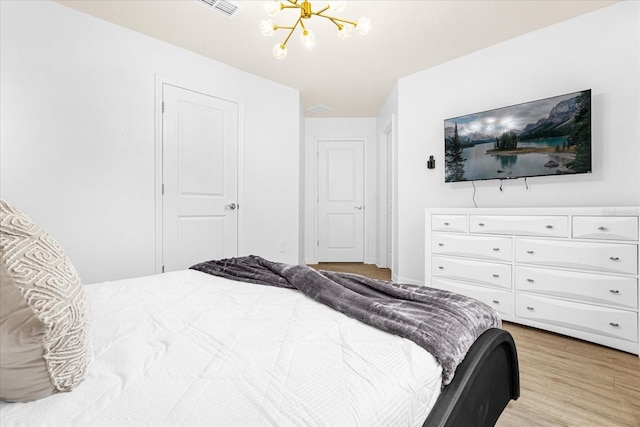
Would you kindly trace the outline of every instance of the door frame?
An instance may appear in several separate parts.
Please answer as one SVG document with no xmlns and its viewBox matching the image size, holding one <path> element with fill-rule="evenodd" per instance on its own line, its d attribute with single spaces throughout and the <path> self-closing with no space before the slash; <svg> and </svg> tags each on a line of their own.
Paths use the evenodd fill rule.
<svg viewBox="0 0 640 427">
<path fill-rule="evenodd" d="M 365 137 L 318 137 L 314 139 L 313 148 L 314 152 L 312 166 L 313 184 L 312 188 L 313 212 L 313 260 L 309 263 L 317 263 L 319 250 L 318 241 L 319 237 L 319 141 L 335 142 L 346 141 L 358 141 L 362 142 L 363 148 L 363 195 L 364 203 L 363 226 L 363 262 L 366 263 L 369 258 L 368 243 L 368 228 L 370 224 L 368 211 L 375 208 L 375 203 L 372 203 L 368 194 L 369 164 L 367 143 L 368 139 Z"/>
<path fill-rule="evenodd" d="M 377 168 L 378 172 L 377 211 L 377 260 L 376 265 L 381 268 L 390 268 L 391 263 L 387 256 L 391 250 L 390 243 L 392 235 L 389 225 L 390 219 L 388 213 L 390 192 L 391 168 L 391 160 L 390 151 L 392 144 L 392 126 L 390 125 L 380 133 L 378 151 L 379 155 Z"/>
<path fill-rule="evenodd" d="M 396 126 L 395 115 L 391 115 L 390 119 L 379 135 L 378 152 L 379 156 L 378 169 L 378 193 L 385 196 L 378 199 L 378 207 L 377 232 L 378 240 L 377 251 L 378 267 L 387 268 L 392 271 L 392 279 L 396 279 L 393 275 L 396 270 L 397 248 L 396 235 L 397 231 L 396 224 L 397 212 L 396 163 Z M 389 200 L 391 200 L 392 211 L 389 219 Z M 386 256 L 391 252 L 391 260 Z"/>
<path fill-rule="evenodd" d="M 163 94 L 163 85 L 167 84 L 234 103 L 238 105 L 237 154 L 237 206 L 243 206 L 243 172 L 242 168 L 243 138 L 242 124 L 243 120 L 242 103 L 239 101 L 218 96 L 212 93 L 216 91 L 212 88 L 206 88 L 193 82 L 187 82 L 157 74 L 155 74 L 154 97 L 154 161 L 155 177 L 154 181 L 155 229 L 155 274 L 162 273 L 163 259 L 163 199 L 162 195 L 163 173 L 163 114 L 162 110 Z M 237 209 L 237 254 L 242 253 L 242 233 L 243 213 L 242 209 Z"/>
</svg>

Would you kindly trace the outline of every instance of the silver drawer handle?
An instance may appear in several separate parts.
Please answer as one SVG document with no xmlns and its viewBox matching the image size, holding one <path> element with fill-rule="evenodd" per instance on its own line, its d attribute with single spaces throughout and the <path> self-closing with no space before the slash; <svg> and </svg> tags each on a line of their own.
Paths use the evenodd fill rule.
<svg viewBox="0 0 640 427">
<path fill-rule="evenodd" d="M 545 228 L 549 229 L 553 229 L 554 227 L 551 225 L 546 225 Z"/>
<path fill-rule="evenodd" d="M 609 292 L 613 294 L 618 294 L 619 292 L 619 290 L 611 289 Z"/>
<path fill-rule="evenodd" d="M 451 224 L 448 222 L 444 222 L 445 227 L 446 226 L 449 226 Z"/>
<path fill-rule="evenodd" d="M 442 247 L 445 245 L 442 243 L 438 243 L 438 246 Z"/>
<path fill-rule="evenodd" d="M 618 257 L 610 257 L 609 259 L 613 261 L 618 261 L 621 259 Z"/>
<path fill-rule="evenodd" d="M 494 274 L 492 275 L 495 279 L 496 278 L 500 277 L 499 274 Z"/>
<path fill-rule="evenodd" d="M 498 252 L 500 251 L 500 248 L 493 248 L 493 251 Z"/>
<path fill-rule="evenodd" d="M 598 230 L 603 231 L 607 231 L 608 229 L 608 228 L 604 226 L 600 226 L 599 228 L 598 226 Z"/>
<path fill-rule="evenodd" d="M 613 327 L 619 327 L 619 324 L 615 322 L 610 322 L 609 324 Z"/>
<path fill-rule="evenodd" d="M 500 303 L 499 300 L 493 300 L 492 302 L 495 304 L 499 304 Z"/>
<path fill-rule="evenodd" d="M 483 223 L 479 223 L 477 224 L 481 227 L 484 227 L 486 225 Z"/>
<path fill-rule="evenodd" d="M 529 254 L 534 254 L 534 251 L 532 250 L 527 250 L 526 253 Z"/>
<path fill-rule="evenodd" d="M 443 266 L 439 266 L 438 269 L 443 270 L 444 270 L 444 267 Z"/>
<path fill-rule="evenodd" d="M 530 306 L 525 307 L 527 308 L 527 310 L 533 311 L 534 309 L 534 307 Z"/>
<path fill-rule="evenodd" d="M 529 278 L 525 279 L 528 281 L 526 282 L 533 283 L 536 281 L 533 279 Z"/>
</svg>

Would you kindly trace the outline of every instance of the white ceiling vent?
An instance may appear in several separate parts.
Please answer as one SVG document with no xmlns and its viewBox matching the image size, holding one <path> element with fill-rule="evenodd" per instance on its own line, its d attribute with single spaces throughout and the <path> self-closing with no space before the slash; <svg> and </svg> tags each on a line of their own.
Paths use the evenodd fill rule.
<svg viewBox="0 0 640 427">
<path fill-rule="evenodd" d="M 309 111 L 319 114 L 333 110 L 330 107 L 322 105 L 317 105 L 307 108 L 308 112 Z"/>
<path fill-rule="evenodd" d="M 229 18 L 231 18 L 240 10 L 240 6 L 233 2 L 226 0 L 192 0 L 192 1 L 201 5 L 208 9 L 213 10 Z"/>
</svg>

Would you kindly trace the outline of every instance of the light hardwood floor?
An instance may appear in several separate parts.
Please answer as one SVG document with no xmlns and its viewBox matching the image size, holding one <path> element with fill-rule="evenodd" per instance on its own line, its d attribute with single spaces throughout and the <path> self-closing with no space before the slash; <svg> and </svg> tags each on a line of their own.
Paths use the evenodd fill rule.
<svg viewBox="0 0 640 427">
<path fill-rule="evenodd" d="M 518 353 L 520 371 L 521 397 L 516 401 L 511 401 L 496 424 L 500 427 L 551 426 L 587 426 L 610 427 L 621 426 L 640 427 L 640 360 L 638 356 L 579 340 L 516 324 L 505 322 L 502 327 L 511 333 L 514 338 Z M 321 263 L 311 267 L 332 271 L 343 271 L 383 280 L 390 280 L 390 271 L 359 263 Z"/>
<path fill-rule="evenodd" d="M 391 270 L 387 269 L 379 268 L 372 264 L 354 263 L 346 262 L 348 263 L 323 263 L 310 265 L 308 266 L 317 269 L 338 272 L 344 272 L 358 274 L 368 277 L 387 281 L 391 280 Z"/>
</svg>

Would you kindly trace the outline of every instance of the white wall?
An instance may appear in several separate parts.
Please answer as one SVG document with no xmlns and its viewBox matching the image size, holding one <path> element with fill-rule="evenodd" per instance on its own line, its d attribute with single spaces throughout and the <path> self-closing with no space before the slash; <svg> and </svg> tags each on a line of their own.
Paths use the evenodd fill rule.
<svg viewBox="0 0 640 427">
<path fill-rule="evenodd" d="M 299 253 L 299 221 L 300 108 L 299 92 L 51 2 L 30 1 L 24 2 L 1 1 L 1 38 L 0 196 L 17 206 L 60 241 L 86 283 L 155 273 L 155 189 L 154 80 L 156 74 L 191 85 L 219 97 L 238 102 L 240 107 L 240 255 L 253 253 L 275 260 L 297 264 Z"/>
<path fill-rule="evenodd" d="M 587 175 L 529 178 L 527 190 L 524 180 L 505 181 L 501 193 L 498 180 L 478 182 L 475 200 L 480 207 L 557 206 L 623 206 L 640 204 L 640 87 L 640 3 L 630 0 L 508 41 L 399 80 L 398 85 L 398 258 L 397 273 L 402 280 L 424 282 L 424 209 L 428 207 L 474 207 L 472 183 L 444 183 L 443 119 L 590 88 L 592 92 L 593 173 Z M 425 163 L 429 155 L 435 155 L 436 169 L 428 170 Z"/>
<path fill-rule="evenodd" d="M 305 122 L 305 213 L 305 263 L 316 263 L 317 220 L 316 216 L 317 210 L 317 140 L 364 140 L 364 147 L 365 177 L 364 181 L 365 191 L 365 212 L 364 263 L 375 264 L 376 248 L 376 161 L 377 155 L 376 142 L 376 118 L 307 118 Z"/>
</svg>

